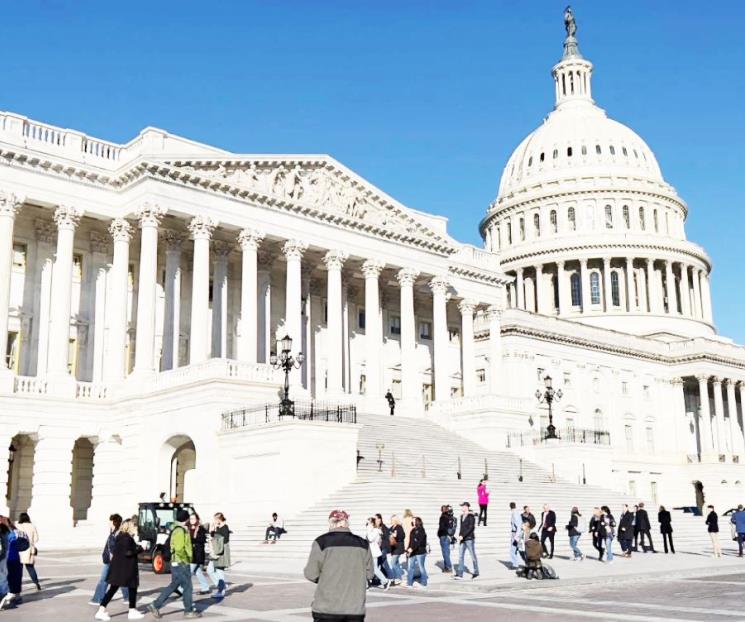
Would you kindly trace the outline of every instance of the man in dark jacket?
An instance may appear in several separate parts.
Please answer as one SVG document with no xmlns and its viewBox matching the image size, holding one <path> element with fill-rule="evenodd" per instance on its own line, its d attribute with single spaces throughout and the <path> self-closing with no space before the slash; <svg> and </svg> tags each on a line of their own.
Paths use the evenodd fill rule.
<svg viewBox="0 0 745 622">
<path fill-rule="evenodd" d="M 462 579 L 465 567 L 465 554 L 467 549 L 470 553 L 473 563 L 472 579 L 476 579 L 479 575 L 478 562 L 475 549 L 475 534 L 476 520 L 474 515 L 470 510 L 470 502 L 464 501 L 461 505 L 461 513 L 460 526 L 458 538 L 459 544 L 459 563 L 454 579 L 458 580 Z"/>
<path fill-rule="evenodd" d="M 651 524 L 647 512 L 644 508 L 644 503 L 640 501 L 635 517 L 636 525 L 639 535 L 640 545 L 643 551 L 648 552 L 644 545 L 645 535 L 649 540 L 649 549 L 654 553 L 656 553 L 651 536 Z"/>
<path fill-rule="evenodd" d="M 630 557 L 633 544 L 634 526 L 634 513 L 630 510 L 628 505 L 624 504 L 619 518 L 618 531 L 618 538 L 624 557 Z"/>
<path fill-rule="evenodd" d="M 98 584 L 96 586 L 94 596 L 88 603 L 92 605 L 100 605 L 107 589 L 107 581 L 111 559 L 111 554 L 113 550 L 115 542 L 116 534 L 122 523 L 122 517 L 118 514 L 112 514 L 109 518 L 109 522 L 110 532 L 102 552 L 102 559 L 103 565 Z M 128 587 L 121 587 L 123 599 L 128 601 Z"/>
<path fill-rule="evenodd" d="M 344 510 L 333 510 L 329 516 L 329 531 L 314 540 L 304 571 L 305 578 L 317 584 L 312 603 L 312 613 L 314 622 L 363 622 L 365 618 L 366 591 L 368 583 L 374 577 L 374 567 L 368 541 L 351 533 L 349 526 L 349 516 Z"/>
<path fill-rule="evenodd" d="M 556 532 L 556 513 L 550 508 L 548 504 L 544 504 L 541 519 L 541 537 L 540 541 L 543 552 L 543 554 L 548 556 L 549 560 L 553 558 L 554 550 L 554 540 Z M 547 548 L 545 542 L 548 539 L 550 543 L 550 552 Z"/>
<path fill-rule="evenodd" d="M 445 573 L 452 573 L 452 564 L 450 554 L 451 532 L 451 521 L 455 520 L 451 507 L 444 504 L 441 508 L 441 514 L 439 518 L 438 529 L 437 535 L 441 548 L 443 563 L 442 571 Z"/>
</svg>

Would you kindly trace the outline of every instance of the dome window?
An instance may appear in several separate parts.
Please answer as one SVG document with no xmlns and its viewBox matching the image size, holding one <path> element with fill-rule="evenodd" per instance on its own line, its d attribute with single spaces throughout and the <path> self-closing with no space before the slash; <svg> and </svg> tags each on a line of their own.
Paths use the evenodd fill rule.
<svg viewBox="0 0 745 622">
<path fill-rule="evenodd" d="M 553 158 L 554 160 L 558 158 L 558 151 L 559 150 L 555 149 L 553 151 Z"/>
<path fill-rule="evenodd" d="M 638 153 L 636 149 L 634 149 L 633 152 L 636 159 L 638 159 Z"/>
<path fill-rule="evenodd" d="M 644 231 L 646 230 L 646 226 L 644 208 L 640 206 L 639 211 L 639 220 L 640 228 L 643 232 Z"/>
<path fill-rule="evenodd" d="M 540 237 L 541 233 L 540 216 L 537 212 L 533 218 L 534 229 L 535 237 Z"/>
<path fill-rule="evenodd" d="M 642 155 L 644 160 L 647 161 L 647 158 L 645 152 L 642 151 Z"/>
<path fill-rule="evenodd" d="M 613 145 L 610 145 L 609 150 L 611 155 L 615 155 L 615 149 Z"/>
<path fill-rule="evenodd" d="M 598 143 L 596 146 L 596 154 L 600 155 L 602 152 L 601 146 Z"/>
<path fill-rule="evenodd" d="M 628 156 L 628 152 L 626 146 L 622 147 L 622 152 L 624 156 Z"/>
<path fill-rule="evenodd" d="M 611 291 L 612 305 L 615 307 L 620 307 L 620 294 L 619 279 L 619 275 L 617 271 L 611 271 Z"/>
<path fill-rule="evenodd" d="M 572 148 L 571 146 L 567 148 L 567 155 L 568 157 L 572 157 L 573 153 Z"/>
<path fill-rule="evenodd" d="M 628 205 L 624 205 L 622 209 L 625 228 L 628 230 L 630 229 L 630 213 Z"/>
<path fill-rule="evenodd" d="M 545 153 L 543 152 L 541 152 L 539 159 L 540 162 L 544 162 L 545 158 Z"/>
<path fill-rule="evenodd" d="M 658 211 L 659 210 L 655 209 L 653 211 L 653 215 L 654 229 L 657 234 L 659 231 Z"/>
<path fill-rule="evenodd" d="M 552 232 L 552 233 L 556 234 L 558 232 L 557 215 L 557 211 L 555 210 L 551 210 L 550 215 L 550 224 Z"/>
<path fill-rule="evenodd" d="M 507 233 L 507 245 L 511 245 L 513 241 L 512 236 L 512 232 L 511 221 L 509 218 L 505 220 L 506 229 Z"/>
<path fill-rule="evenodd" d="M 528 167 L 531 167 L 532 166 L 532 162 L 533 160 L 532 156 L 530 157 L 529 158 L 528 163 Z"/>
<path fill-rule="evenodd" d="M 613 211 L 611 205 L 605 205 L 605 225 L 607 229 L 613 229 Z"/>
<path fill-rule="evenodd" d="M 601 300 L 600 293 L 600 277 L 599 272 L 593 271 L 590 275 L 590 282 L 591 304 L 594 305 L 599 305 Z"/>
<path fill-rule="evenodd" d="M 570 278 L 571 302 L 573 307 L 580 307 L 582 304 L 582 296 L 580 276 L 577 272 L 573 272 Z"/>
<path fill-rule="evenodd" d="M 587 147 L 584 145 L 582 145 L 581 150 L 582 155 L 587 155 Z"/>
<path fill-rule="evenodd" d="M 521 217 L 519 220 L 519 226 L 520 240 L 523 241 L 525 240 L 525 219 Z"/>
<path fill-rule="evenodd" d="M 574 207 L 569 207 L 568 210 L 567 216 L 569 224 L 570 231 L 576 231 L 576 215 Z"/>
</svg>

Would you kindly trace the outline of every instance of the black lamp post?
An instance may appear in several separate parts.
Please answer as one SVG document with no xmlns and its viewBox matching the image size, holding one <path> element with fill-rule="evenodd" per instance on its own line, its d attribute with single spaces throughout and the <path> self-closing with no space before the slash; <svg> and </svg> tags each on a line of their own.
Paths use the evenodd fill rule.
<svg viewBox="0 0 745 622">
<path fill-rule="evenodd" d="M 285 337 L 277 341 L 277 348 L 280 352 L 279 356 L 273 351 L 270 356 L 270 364 L 275 368 L 283 370 L 285 374 L 284 389 L 284 393 L 283 398 L 280 403 L 280 410 L 279 414 L 280 418 L 287 416 L 294 417 L 294 402 L 289 399 L 289 372 L 294 368 L 300 368 L 304 360 L 304 355 L 300 352 L 294 357 L 291 355 L 292 339 L 289 335 L 285 335 Z"/>
<path fill-rule="evenodd" d="M 549 422 L 544 440 L 557 439 L 556 430 L 555 426 L 553 425 L 552 408 L 552 403 L 561 399 L 562 395 L 561 389 L 555 391 L 552 386 L 552 378 L 547 374 L 544 379 L 545 391 L 537 390 L 535 395 L 540 404 L 544 402 L 548 405 Z"/>
</svg>

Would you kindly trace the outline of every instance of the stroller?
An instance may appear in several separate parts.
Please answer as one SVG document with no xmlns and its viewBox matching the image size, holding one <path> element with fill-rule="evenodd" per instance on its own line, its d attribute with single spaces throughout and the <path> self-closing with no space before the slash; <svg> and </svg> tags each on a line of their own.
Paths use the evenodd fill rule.
<svg viewBox="0 0 745 622">
<path fill-rule="evenodd" d="M 542 548 L 538 538 L 537 534 L 531 534 L 525 544 L 525 557 L 526 565 L 519 568 L 516 571 L 517 576 L 523 578 L 530 580 L 535 579 L 539 580 L 546 579 L 558 579 L 558 576 L 552 567 L 543 564 L 542 559 Z"/>
</svg>

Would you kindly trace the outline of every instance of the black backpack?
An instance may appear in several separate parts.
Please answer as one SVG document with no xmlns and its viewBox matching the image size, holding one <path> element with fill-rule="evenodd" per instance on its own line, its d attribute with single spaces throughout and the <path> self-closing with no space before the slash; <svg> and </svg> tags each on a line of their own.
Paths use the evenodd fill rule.
<svg viewBox="0 0 745 622">
<path fill-rule="evenodd" d="M 450 514 L 448 517 L 447 530 L 447 536 L 452 537 L 457 533 L 458 522 L 454 515 Z"/>
</svg>

